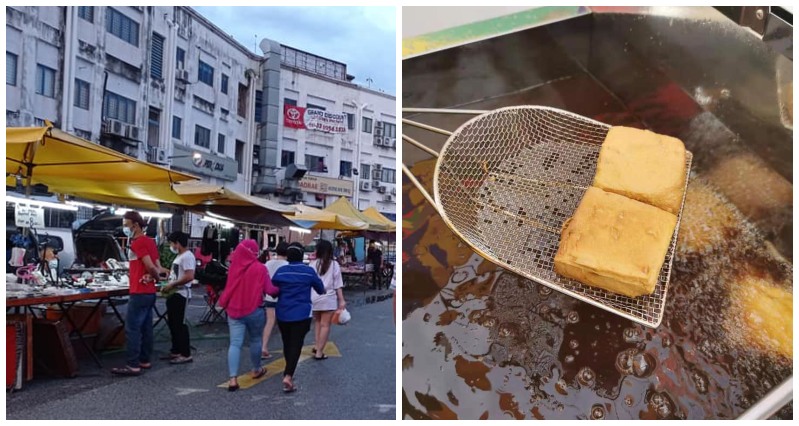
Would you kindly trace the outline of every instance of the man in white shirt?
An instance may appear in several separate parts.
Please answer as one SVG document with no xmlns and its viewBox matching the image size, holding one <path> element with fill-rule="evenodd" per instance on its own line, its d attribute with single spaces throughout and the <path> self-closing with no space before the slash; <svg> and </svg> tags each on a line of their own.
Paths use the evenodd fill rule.
<svg viewBox="0 0 799 426">
<path fill-rule="evenodd" d="M 276 315 L 275 311 L 277 299 L 265 294 L 266 313 L 267 321 L 263 331 L 262 342 L 262 359 L 267 359 L 272 357 L 268 350 L 267 345 L 273 329 L 276 323 Z M 288 245 L 285 241 L 281 241 L 277 246 L 275 250 L 276 254 L 275 258 L 268 260 L 265 264 L 271 278 L 280 267 L 288 264 L 286 258 Z"/>
<path fill-rule="evenodd" d="M 187 249 L 188 241 L 188 234 L 178 231 L 170 234 L 167 239 L 170 245 L 170 250 L 177 255 L 173 262 L 169 278 L 169 283 L 162 288 L 162 292 L 166 297 L 167 315 L 172 341 L 172 347 L 169 354 L 163 359 L 168 359 L 171 364 L 183 364 L 193 361 L 191 354 L 189 332 L 188 327 L 185 323 L 185 314 L 187 303 L 191 296 L 191 287 L 196 266 L 196 260 L 193 254 Z"/>
</svg>

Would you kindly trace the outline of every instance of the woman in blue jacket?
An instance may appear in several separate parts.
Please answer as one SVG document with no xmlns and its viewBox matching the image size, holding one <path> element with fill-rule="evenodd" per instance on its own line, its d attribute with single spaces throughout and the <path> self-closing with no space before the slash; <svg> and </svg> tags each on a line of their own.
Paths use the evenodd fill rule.
<svg viewBox="0 0 799 426">
<path fill-rule="evenodd" d="M 289 264 L 278 269 L 271 278 L 273 285 L 280 289 L 280 296 L 277 301 L 276 312 L 277 321 L 283 342 L 286 365 L 284 372 L 283 385 L 283 391 L 288 393 L 296 390 L 293 378 L 305 338 L 310 329 L 312 312 L 311 287 L 316 293 L 321 295 L 325 293 L 324 284 L 313 268 L 303 264 L 304 248 L 299 242 L 289 244 L 286 257 Z"/>
</svg>

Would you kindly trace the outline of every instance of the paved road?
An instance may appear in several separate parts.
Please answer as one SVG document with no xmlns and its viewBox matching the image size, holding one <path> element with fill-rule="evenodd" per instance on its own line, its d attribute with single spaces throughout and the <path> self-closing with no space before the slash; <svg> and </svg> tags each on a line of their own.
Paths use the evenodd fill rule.
<svg viewBox="0 0 799 426">
<path fill-rule="evenodd" d="M 331 338 L 343 356 L 321 361 L 309 359 L 300 362 L 296 375 L 299 392 L 285 395 L 281 390 L 281 374 L 277 374 L 249 388 L 232 393 L 218 386 L 226 381 L 227 328 L 225 324 L 216 324 L 192 329 L 193 344 L 197 349 L 192 364 L 173 366 L 161 361 L 155 361 L 153 369 L 138 377 L 115 378 L 108 371 L 109 366 L 123 365 L 124 355 L 120 352 L 102 355 L 107 368 L 99 369 L 91 362 L 82 362 L 79 376 L 73 379 L 53 378 L 35 379 L 22 390 L 6 396 L 6 414 L 8 419 L 395 419 L 396 375 L 395 329 L 392 317 L 391 299 L 378 301 L 383 298 L 370 291 L 368 297 L 348 296 L 353 319 L 346 327 L 334 327 Z M 168 330 L 164 330 L 156 340 L 156 354 L 161 355 L 169 349 Z M 281 350 L 280 337 L 278 333 L 270 339 L 270 350 Z M 197 305 L 190 308 L 189 318 L 199 318 L 203 308 Z M 242 368 L 249 369 L 245 348 L 242 358 Z M 280 354 L 276 352 L 275 367 L 281 363 Z M 313 338 L 310 332 L 305 344 L 312 344 Z"/>
</svg>

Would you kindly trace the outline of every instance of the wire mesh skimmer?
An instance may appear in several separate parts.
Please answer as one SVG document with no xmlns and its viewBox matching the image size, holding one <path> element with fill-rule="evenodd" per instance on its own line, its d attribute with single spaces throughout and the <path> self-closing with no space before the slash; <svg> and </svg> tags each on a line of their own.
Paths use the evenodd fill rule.
<svg viewBox="0 0 799 426">
<path fill-rule="evenodd" d="M 490 111 L 406 108 L 403 113 L 445 113 L 478 115 L 451 132 L 407 119 L 402 123 L 449 136 L 440 153 L 403 134 L 402 139 L 438 158 L 434 173 L 434 199 L 423 187 L 406 165 L 402 165 L 403 172 L 436 209 L 449 228 L 484 258 L 522 276 L 578 299 L 650 327 L 657 327 L 662 320 L 682 210 L 681 204 L 676 227 L 653 294 L 634 298 L 613 293 L 560 276 L 554 272 L 554 258 L 558 248 L 562 224 L 573 215 L 586 190 L 593 183 L 600 147 L 611 126 L 567 111 L 542 106 L 513 106 Z M 686 174 L 690 173 L 692 154 L 686 151 Z"/>
</svg>

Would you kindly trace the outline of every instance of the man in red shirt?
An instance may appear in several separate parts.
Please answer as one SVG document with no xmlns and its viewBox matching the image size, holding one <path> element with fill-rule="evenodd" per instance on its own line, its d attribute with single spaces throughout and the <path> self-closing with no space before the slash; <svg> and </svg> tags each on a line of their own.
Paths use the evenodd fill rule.
<svg viewBox="0 0 799 426">
<path fill-rule="evenodd" d="M 134 211 L 127 211 L 123 217 L 123 231 L 130 240 L 129 259 L 130 293 L 125 322 L 125 326 L 127 353 L 127 361 L 126 366 L 112 369 L 113 374 L 129 376 L 141 374 L 141 369 L 151 369 L 151 357 L 153 350 L 153 317 L 152 313 L 156 298 L 156 281 L 160 271 L 159 254 L 155 242 L 144 234 L 146 223 L 140 214 Z"/>
</svg>

